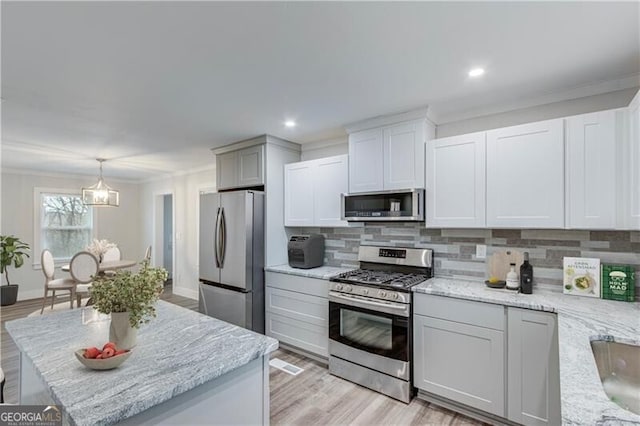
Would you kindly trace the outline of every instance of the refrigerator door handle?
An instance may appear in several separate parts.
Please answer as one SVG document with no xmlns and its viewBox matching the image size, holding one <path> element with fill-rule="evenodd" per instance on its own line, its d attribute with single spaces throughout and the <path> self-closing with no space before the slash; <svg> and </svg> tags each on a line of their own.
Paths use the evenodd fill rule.
<svg viewBox="0 0 640 426">
<path fill-rule="evenodd" d="M 220 255 L 220 233 L 221 213 L 221 209 L 222 208 L 218 207 L 216 217 L 214 236 L 214 250 L 216 267 L 221 268 Z"/>
<path fill-rule="evenodd" d="M 226 254 L 226 220 L 225 216 L 224 207 L 222 207 L 221 210 L 221 219 L 220 223 L 221 235 L 221 253 L 220 268 L 224 267 L 224 265 Z"/>
</svg>

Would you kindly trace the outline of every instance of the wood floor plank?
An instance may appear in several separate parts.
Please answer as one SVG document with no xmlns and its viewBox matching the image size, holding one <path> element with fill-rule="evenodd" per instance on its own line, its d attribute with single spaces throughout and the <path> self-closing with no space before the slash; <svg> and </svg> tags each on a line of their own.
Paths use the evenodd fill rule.
<svg viewBox="0 0 640 426">
<path fill-rule="evenodd" d="M 483 423 L 415 398 L 408 405 L 340 378 L 330 375 L 325 365 L 290 351 L 280 349 L 272 354 L 272 358 L 278 358 L 304 369 L 299 375 L 294 376 L 272 367 L 270 371 L 271 424 L 276 425 L 435 425 L 477 426 Z"/>
</svg>

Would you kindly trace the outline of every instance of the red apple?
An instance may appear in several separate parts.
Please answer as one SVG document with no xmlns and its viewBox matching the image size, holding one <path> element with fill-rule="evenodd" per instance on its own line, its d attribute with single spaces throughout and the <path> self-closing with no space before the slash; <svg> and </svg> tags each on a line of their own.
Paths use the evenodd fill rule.
<svg viewBox="0 0 640 426">
<path fill-rule="evenodd" d="M 106 348 L 110 347 L 114 349 L 114 351 L 117 350 L 116 344 L 113 342 L 108 342 L 103 346 L 102 350 L 104 351 Z"/>
<path fill-rule="evenodd" d="M 108 347 L 104 349 L 102 353 L 102 359 L 110 358 L 110 357 L 114 356 L 114 355 L 116 351 L 111 347 Z"/>
<path fill-rule="evenodd" d="M 101 352 L 98 348 L 94 347 L 90 347 L 90 348 L 85 349 L 83 356 L 86 358 L 93 359 L 95 359 Z"/>
<path fill-rule="evenodd" d="M 101 353 L 97 355 L 95 359 L 103 359 L 103 354 Z"/>
</svg>

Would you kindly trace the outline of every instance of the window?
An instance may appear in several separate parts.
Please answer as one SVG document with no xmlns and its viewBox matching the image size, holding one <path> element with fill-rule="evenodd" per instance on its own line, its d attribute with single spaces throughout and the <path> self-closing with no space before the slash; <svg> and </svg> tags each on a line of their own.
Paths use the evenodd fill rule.
<svg viewBox="0 0 640 426">
<path fill-rule="evenodd" d="M 92 240 L 94 233 L 93 209 L 83 203 L 80 192 L 60 190 L 36 189 L 35 199 L 37 210 L 35 217 L 36 225 L 35 231 L 38 254 L 44 249 L 50 250 L 56 261 L 69 261 L 74 254 L 85 249 Z M 38 259 L 34 259 L 34 263 L 39 263 L 39 254 Z"/>
</svg>

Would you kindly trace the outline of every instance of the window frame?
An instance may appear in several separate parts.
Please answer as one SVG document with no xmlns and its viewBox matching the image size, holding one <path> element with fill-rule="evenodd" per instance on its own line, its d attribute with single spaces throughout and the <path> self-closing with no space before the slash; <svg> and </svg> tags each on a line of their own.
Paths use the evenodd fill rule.
<svg viewBox="0 0 640 426">
<path fill-rule="evenodd" d="M 66 195 L 71 195 L 78 196 L 82 202 L 82 195 L 81 190 L 77 189 L 40 187 L 34 187 L 33 224 L 33 249 L 31 255 L 32 257 L 33 269 L 41 269 L 41 254 L 43 249 L 41 240 L 42 226 L 42 210 L 41 199 L 43 194 Z M 91 232 L 91 239 L 97 238 L 98 216 L 94 207 L 90 207 L 92 227 Z M 64 265 L 69 263 L 72 258 L 54 259 L 55 265 L 58 266 Z"/>
</svg>

